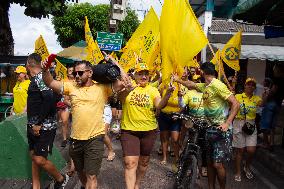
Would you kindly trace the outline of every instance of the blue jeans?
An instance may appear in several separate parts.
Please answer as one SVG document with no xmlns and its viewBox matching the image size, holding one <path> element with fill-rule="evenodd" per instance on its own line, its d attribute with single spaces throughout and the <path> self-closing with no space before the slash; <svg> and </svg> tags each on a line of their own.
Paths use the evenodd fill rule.
<svg viewBox="0 0 284 189">
<path fill-rule="evenodd" d="M 275 119 L 275 118 L 277 114 L 278 113 L 280 108 L 275 101 L 269 101 L 264 107 L 262 111 L 262 113 L 260 123 L 260 129 L 265 130 L 270 130 L 274 128 L 275 124 L 274 125 Z"/>
</svg>

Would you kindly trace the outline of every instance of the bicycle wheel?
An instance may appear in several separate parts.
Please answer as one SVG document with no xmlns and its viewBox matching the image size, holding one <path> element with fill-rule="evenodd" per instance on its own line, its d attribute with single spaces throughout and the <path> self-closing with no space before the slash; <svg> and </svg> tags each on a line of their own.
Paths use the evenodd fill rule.
<svg viewBox="0 0 284 189">
<path fill-rule="evenodd" d="M 192 154 L 188 156 L 185 161 L 181 161 L 179 166 L 179 170 L 178 170 L 174 186 L 175 189 L 193 189 L 195 185 L 197 176 L 197 160 L 195 155 Z"/>
<path fill-rule="evenodd" d="M 10 117 L 13 106 L 9 106 L 9 108 L 8 106 L 4 113 L 4 118 L 6 119 L 9 115 Z"/>
</svg>

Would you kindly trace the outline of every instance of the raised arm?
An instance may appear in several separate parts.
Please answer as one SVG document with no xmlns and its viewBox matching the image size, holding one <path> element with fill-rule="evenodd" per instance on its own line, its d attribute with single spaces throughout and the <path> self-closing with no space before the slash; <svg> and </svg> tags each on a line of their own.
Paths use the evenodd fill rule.
<svg viewBox="0 0 284 189">
<path fill-rule="evenodd" d="M 156 109 L 160 109 L 159 110 L 164 108 L 167 104 L 169 99 L 170 98 L 172 93 L 175 89 L 175 87 L 169 86 L 165 94 L 162 98 L 160 97 L 156 97 L 154 100 L 154 104 Z"/>
<path fill-rule="evenodd" d="M 43 76 L 43 80 L 46 86 L 50 88 L 55 92 L 59 94 L 61 94 L 62 93 L 63 85 L 61 81 L 54 80 L 51 74 L 50 73 L 48 68 L 46 67 L 47 59 L 41 62 L 41 65 L 43 70 L 42 74 Z"/>
<path fill-rule="evenodd" d="M 196 83 L 192 82 L 194 81 L 186 80 L 187 81 L 182 80 L 177 76 L 179 75 L 173 75 L 173 81 L 174 81 L 181 84 L 182 85 L 188 88 L 189 89 L 196 89 L 197 88 Z"/>
</svg>

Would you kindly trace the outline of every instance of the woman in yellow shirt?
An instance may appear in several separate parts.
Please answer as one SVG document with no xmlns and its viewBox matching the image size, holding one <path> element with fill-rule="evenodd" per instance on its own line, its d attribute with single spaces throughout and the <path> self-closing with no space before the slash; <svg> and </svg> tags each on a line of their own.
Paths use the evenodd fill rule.
<svg viewBox="0 0 284 189">
<path fill-rule="evenodd" d="M 257 132 L 256 128 L 252 135 L 248 135 L 241 130 L 245 122 L 246 121 L 254 125 L 255 125 L 255 121 L 257 109 L 261 103 L 261 98 L 253 94 L 256 88 L 256 81 L 252 78 L 248 78 L 245 83 L 244 93 L 236 95 L 236 99 L 240 104 L 240 108 L 238 113 L 233 123 L 233 146 L 236 150 L 236 157 L 235 166 L 236 168 L 235 181 L 240 182 L 241 180 L 241 166 L 242 158 L 245 148 L 247 152 L 247 157 L 244 169 L 245 174 L 248 179 L 253 179 L 253 174 L 250 167 L 256 149 L 257 139 Z"/>
<path fill-rule="evenodd" d="M 121 98 L 123 110 L 122 109 L 121 132 L 121 142 L 124 160 L 126 188 L 129 189 L 139 188 L 140 183 L 146 172 L 150 158 L 150 154 L 154 145 L 156 138 L 157 123 L 155 115 L 155 109 L 161 109 L 166 106 L 167 102 L 171 95 L 173 88 L 169 86 L 163 98 L 160 95 L 158 89 L 149 85 L 150 75 L 149 70 L 145 64 L 141 63 L 137 63 L 134 76 L 137 85 L 133 89 L 126 91 Z"/>
<path fill-rule="evenodd" d="M 17 81 L 15 86 L 13 89 L 13 94 L 14 98 L 13 109 L 12 111 L 16 114 L 20 114 L 26 112 L 27 99 L 28 95 L 27 93 L 30 82 L 31 81 L 27 79 L 27 71 L 25 67 L 23 66 L 18 66 L 15 71 L 15 72 L 17 76 Z"/>
</svg>

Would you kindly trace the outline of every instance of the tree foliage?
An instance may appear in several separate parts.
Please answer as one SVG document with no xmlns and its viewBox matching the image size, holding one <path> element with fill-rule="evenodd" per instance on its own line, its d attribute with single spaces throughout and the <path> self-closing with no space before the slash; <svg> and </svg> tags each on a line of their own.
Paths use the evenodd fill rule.
<svg viewBox="0 0 284 189">
<path fill-rule="evenodd" d="M 92 32 L 94 39 L 96 36 L 96 32 L 101 31 L 108 31 L 109 16 L 110 10 L 110 6 L 105 4 L 93 5 L 86 3 L 70 5 L 69 4 L 64 16 L 55 16 L 51 19 L 54 26 L 56 35 L 58 36 L 58 41 L 62 47 L 67 47 L 81 40 L 85 40 L 84 28 L 85 20 L 85 16 L 87 16 L 89 21 L 89 25 Z M 123 21 L 119 23 L 118 28 L 118 32 L 124 33 L 124 39 L 128 40 L 134 31 L 135 31 L 139 24 L 139 21 L 137 16 L 133 10 L 127 9 L 127 16 Z"/>
<path fill-rule="evenodd" d="M 13 3 L 20 4 L 20 6 L 22 6 L 26 7 L 25 11 L 25 15 L 32 17 L 38 18 L 47 17 L 50 15 L 56 15 L 58 16 L 64 13 L 64 12 L 67 7 L 65 4 L 68 2 L 74 1 L 76 2 L 79 0 L 0 0 L 0 51 L 0 55 L 13 55 L 14 53 L 14 42 L 11 30 L 8 13 L 11 4 Z"/>
</svg>

